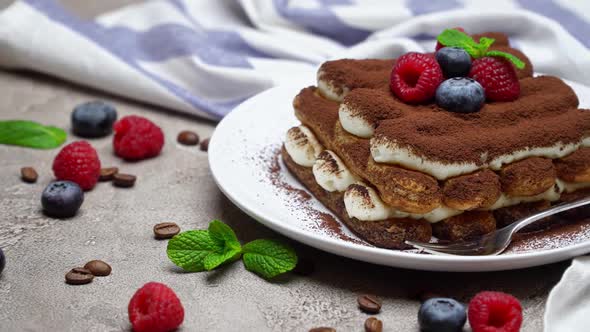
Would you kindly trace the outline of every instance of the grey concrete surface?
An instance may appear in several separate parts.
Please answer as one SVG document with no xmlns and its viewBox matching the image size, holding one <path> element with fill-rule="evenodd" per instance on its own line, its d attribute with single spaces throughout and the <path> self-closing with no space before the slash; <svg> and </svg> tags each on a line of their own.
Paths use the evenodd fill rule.
<svg viewBox="0 0 590 332">
<path fill-rule="evenodd" d="M 163 127 L 167 141 L 162 156 L 138 163 L 125 163 L 112 155 L 111 138 L 92 140 L 105 166 L 118 166 L 121 170 L 138 176 L 137 186 L 131 189 L 118 189 L 104 182 L 88 194 L 80 214 L 69 220 L 51 220 L 40 213 L 40 193 L 52 177 L 51 164 L 57 150 L 42 151 L 0 145 L 0 246 L 6 251 L 7 265 L 0 279 L 0 331 L 128 331 L 130 327 L 127 316 L 127 304 L 135 290 L 148 281 L 164 282 L 174 289 L 184 304 L 186 315 L 181 331 L 305 331 L 314 326 L 332 326 L 341 331 L 360 331 L 367 316 L 356 308 L 356 295 L 367 292 L 378 294 L 384 301 L 382 312 L 376 316 L 384 321 L 385 331 L 418 331 L 416 315 L 420 303 L 412 297 L 418 290 L 432 291 L 466 301 L 479 290 L 500 290 L 514 294 L 522 301 L 525 315 L 523 331 L 541 331 L 544 306 L 548 292 L 559 279 L 569 261 L 527 270 L 487 273 L 434 273 L 387 268 L 346 259 L 294 243 L 300 255 L 312 258 L 316 265 L 316 272 L 308 277 L 288 275 L 270 283 L 248 272 L 239 262 L 210 273 L 182 273 L 165 257 L 166 242 L 152 239 L 152 225 L 165 221 L 175 221 L 185 230 L 205 227 L 211 219 L 219 218 L 232 226 L 242 241 L 265 237 L 281 237 L 248 217 L 224 197 L 216 187 L 209 172 L 206 153 L 176 144 L 175 137 L 180 130 L 193 129 L 205 138 L 214 130 L 214 124 L 152 107 L 131 102 L 34 74 L 0 72 L 0 119 L 29 119 L 68 128 L 70 110 L 78 103 L 94 99 L 107 99 L 118 107 L 120 116 L 136 114 L 150 118 Z M 65 272 L 92 259 L 101 259 L 113 265 L 113 275 L 83 286 L 69 286 L 64 283 Z M 82 15 L 92 15 L 128 1 L 72 1 L 63 1 Z M 19 178 L 20 166 L 35 166 L 41 176 L 37 184 L 23 184 Z"/>
</svg>

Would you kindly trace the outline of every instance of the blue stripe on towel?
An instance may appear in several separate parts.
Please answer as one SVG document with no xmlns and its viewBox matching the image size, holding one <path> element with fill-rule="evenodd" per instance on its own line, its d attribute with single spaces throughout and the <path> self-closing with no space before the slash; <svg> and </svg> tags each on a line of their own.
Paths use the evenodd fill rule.
<svg viewBox="0 0 590 332">
<path fill-rule="evenodd" d="M 144 69 L 137 62 L 143 60 L 160 61 L 179 56 L 195 54 L 201 58 L 204 62 L 216 65 L 251 68 L 246 58 L 231 54 L 224 54 L 219 47 L 208 50 L 204 47 L 197 45 L 178 45 L 178 43 L 194 43 L 199 37 L 195 31 L 189 32 L 190 28 L 173 24 L 168 24 L 156 26 L 144 32 L 139 32 L 126 28 L 120 27 L 106 28 L 93 22 L 81 20 L 69 14 L 53 0 L 24 0 L 31 6 L 44 14 L 49 18 L 67 27 L 92 41 L 116 57 L 148 78 L 157 83 L 179 98 L 196 108 L 216 118 L 220 118 L 225 115 L 245 99 L 223 102 L 212 102 L 194 95 L 185 89 Z M 171 44 L 164 40 L 168 38 L 176 38 L 177 44 Z M 214 33 L 207 38 L 222 38 Z"/>
<path fill-rule="evenodd" d="M 523 8 L 553 19 L 558 22 L 572 35 L 587 47 L 590 47 L 590 24 L 575 13 L 566 8 L 562 7 L 550 0 L 518 0 L 518 2 Z M 589 1 L 587 0 L 578 0 L 581 1 Z"/>
<path fill-rule="evenodd" d="M 353 45 L 362 41 L 370 35 L 371 31 L 365 30 L 347 25 L 337 16 L 332 11 L 328 6 L 350 4 L 350 0 L 317 0 L 318 6 L 314 8 L 289 8 L 289 0 L 273 0 L 274 5 L 278 13 L 286 19 L 316 34 L 325 36 L 337 41 L 347 46 Z"/>
<path fill-rule="evenodd" d="M 415 16 L 420 15 L 443 11 L 461 8 L 462 4 L 455 0 L 406 0 L 406 6 Z"/>
</svg>

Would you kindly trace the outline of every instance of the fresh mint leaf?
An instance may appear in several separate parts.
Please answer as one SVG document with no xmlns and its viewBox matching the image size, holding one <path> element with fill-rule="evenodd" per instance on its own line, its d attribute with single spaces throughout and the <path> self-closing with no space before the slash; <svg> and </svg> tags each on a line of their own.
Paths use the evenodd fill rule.
<svg viewBox="0 0 590 332">
<path fill-rule="evenodd" d="M 203 264 L 205 269 L 209 271 L 214 269 L 219 266 L 229 261 L 233 262 L 239 258 L 241 254 L 241 248 L 239 249 L 230 249 L 220 254 L 216 253 L 211 253 L 205 257 Z"/>
<path fill-rule="evenodd" d="M 209 225 L 207 230 L 195 230 L 182 232 L 171 239 L 167 247 L 167 255 L 173 263 L 187 271 L 196 272 L 214 269 L 225 263 L 237 260 L 243 254 L 244 265 L 247 269 L 265 278 L 269 279 L 293 269 L 297 263 L 297 255 L 291 247 L 278 241 L 262 239 L 253 241 L 247 244 L 242 248 L 234 232 L 229 226 L 218 220 L 213 220 Z"/>
<path fill-rule="evenodd" d="M 205 266 L 205 260 L 208 255 L 213 254 L 218 254 L 223 253 L 223 247 L 220 246 L 217 241 L 213 240 L 207 230 L 192 230 L 183 232 L 173 237 L 168 243 L 167 250 L 167 254 L 170 260 L 176 265 L 187 271 L 196 272 L 207 270 Z"/>
<path fill-rule="evenodd" d="M 437 36 L 437 40 L 443 45 L 449 47 L 458 47 L 463 49 L 470 55 L 475 58 L 480 57 L 480 48 L 479 44 L 474 41 L 472 37 L 460 31 L 453 29 L 445 29 L 442 33 Z"/>
<path fill-rule="evenodd" d="M 58 147 L 65 142 L 67 135 L 64 130 L 55 127 L 42 125 L 36 122 L 23 120 L 10 120 L 6 121 L 0 121 L 0 144 L 14 145 L 40 149 L 50 149 Z"/>
<path fill-rule="evenodd" d="M 487 51 L 484 56 L 500 57 L 504 58 L 508 60 L 513 63 L 515 67 L 519 69 L 523 69 L 525 67 L 525 63 L 522 61 L 517 57 L 509 53 L 505 52 L 492 50 L 493 51 Z"/>
<path fill-rule="evenodd" d="M 479 46 L 482 53 L 483 54 L 485 54 L 489 48 L 495 41 L 495 39 L 486 37 L 481 37 L 479 40 Z"/>
<path fill-rule="evenodd" d="M 228 261 L 238 259 L 242 251 L 241 246 L 233 230 L 226 224 L 218 220 L 214 220 L 210 222 L 208 229 L 211 239 L 214 240 L 221 249 L 221 251 L 208 255 L 205 259 L 204 265 L 207 270 L 211 270 Z"/>
<path fill-rule="evenodd" d="M 182 268 L 188 271 L 197 272 L 214 269 L 227 261 L 233 261 L 240 257 L 242 250 L 241 246 L 235 234 L 231 228 L 225 224 L 217 220 L 213 220 L 209 225 L 208 230 L 201 230 L 189 231 L 181 233 L 172 238 L 168 244 L 167 251 L 168 256 L 173 263 Z"/>
<path fill-rule="evenodd" d="M 495 41 L 495 39 L 486 37 L 482 37 L 479 39 L 478 56 L 473 58 L 479 58 L 485 56 L 485 55 L 489 48 Z"/>
<path fill-rule="evenodd" d="M 237 249 L 241 252 L 241 246 L 233 230 L 229 226 L 222 222 L 218 220 L 214 220 L 210 222 L 208 229 L 210 236 L 216 241 L 222 245 L 233 249 Z"/>
<path fill-rule="evenodd" d="M 296 266 L 298 258 L 294 250 L 289 246 L 274 240 L 261 239 L 247 243 L 243 248 L 243 259 L 246 269 L 247 269 L 267 279 L 273 278 L 278 275 L 292 270 Z"/>
</svg>

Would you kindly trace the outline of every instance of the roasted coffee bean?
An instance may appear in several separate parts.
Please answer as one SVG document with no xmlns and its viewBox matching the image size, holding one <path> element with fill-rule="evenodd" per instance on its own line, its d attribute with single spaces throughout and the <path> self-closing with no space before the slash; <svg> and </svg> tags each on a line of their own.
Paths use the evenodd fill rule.
<svg viewBox="0 0 590 332">
<path fill-rule="evenodd" d="M 199 136 L 195 132 L 189 131 L 183 131 L 179 133 L 177 137 L 177 141 L 182 144 L 185 145 L 193 146 L 198 144 L 199 142 Z"/>
<path fill-rule="evenodd" d="M 318 328 L 313 328 L 308 331 L 310 332 L 336 332 L 336 329 L 329 327 L 316 327 Z"/>
<path fill-rule="evenodd" d="M 166 222 L 157 224 L 153 227 L 153 231 L 156 239 L 169 239 L 173 237 L 179 233 L 180 231 L 180 227 L 175 223 L 169 222 Z"/>
<path fill-rule="evenodd" d="M 209 143 L 210 139 L 208 138 L 207 138 L 203 140 L 200 145 L 200 150 L 204 151 L 208 151 Z"/>
<path fill-rule="evenodd" d="M 31 167 L 24 167 L 20 169 L 21 175 L 21 179 L 25 182 L 30 183 L 34 183 L 38 180 L 38 175 L 35 169 Z"/>
<path fill-rule="evenodd" d="M 119 171 L 117 167 L 110 167 L 106 168 L 102 168 L 100 169 L 100 173 L 99 180 L 102 181 L 111 181 L 118 172 Z"/>
<path fill-rule="evenodd" d="M 381 300 L 375 296 L 374 295 L 364 294 L 365 295 L 360 295 L 357 299 L 358 304 L 360 309 L 365 312 L 374 314 L 379 312 L 381 308 Z"/>
<path fill-rule="evenodd" d="M 369 317 L 365 322 L 364 326 L 366 332 L 382 332 L 383 328 L 383 322 L 378 319 L 374 317 Z"/>
<path fill-rule="evenodd" d="M 73 285 L 78 285 L 87 284 L 93 281 L 94 275 L 88 269 L 77 267 L 79 268 L 75 268 L 68 272 L 65 276 L 66 283 Z"/>
<path fill-rule="evenodd" d="M 122 187 L 126 188 L 133 187 L 136 181 L 136 176 L 128 174 L 127 174 L 118 173 L 113 176 L 113 184 L 118 187 Z"/>
<path fill-rule="evenodd" d="M 109 276 L 112 270 L 111 266 L 105 262 L 100 260 L 92 260 L 85 264 L 84 268 L 88 270 L 95 276 Z"/>
<path fill-rule="evenodd" d="M 294 273 L 298 275 L 305 276 L 311 275 L 315 270 L 315 263 L 311 260 L 307 258 L 300 258 L 296 266 L 293 270 L 293 274 Z"/>
</svg>

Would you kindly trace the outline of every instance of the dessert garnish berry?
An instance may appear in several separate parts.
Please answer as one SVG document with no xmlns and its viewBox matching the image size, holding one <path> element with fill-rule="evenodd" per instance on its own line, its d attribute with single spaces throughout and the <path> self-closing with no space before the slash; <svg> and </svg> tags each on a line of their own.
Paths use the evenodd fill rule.
<svg viewBox="0 0 590 332">
<path fill-rule="evenodd" d="M 495 57 L 485 57 L 474 60 L 469 76 L 477 81 L 483 86 L 485 93 L 487 99 L 493 101 L 512 101 L 517 99 L 520 94 L 520 86 L 517 74 L 511 63 L 504 59 Z"/>
<path fill-rule="evenodd" d="M 437 51 L 446 46 L 442 44 L 438 41 L 435 47 L 435 51 Z M 463 28 L 459 27 L 454 27 L 453 30 L 456 30 L 465 33 L 465 30 Z"/>
<path fill-rule="evenodd" d="M 133 115 L 124 117 L 115 123 L 113 127 L 115 131 L 113 143 L 116 155 L 127 160 L 140 160 L 157 156 L 160 152 L 164 144 L 164 136 L 162 131 L 159 127 L 149 120 L 143 117 Z"/>
<path fill-rule="evenodd" d="M 75 107 L 71 115 L 72 129 L 75 134 L 82 137 L 102 137 L 111 133 L 113 125 L 117 118 L 117 113 L 114 107 L 102 101 L 93 101 L 81 104 Z"/>
<path fill-rule="evenodd" d="M 522 323 L 522 309 L 518 300 L 511 295 L 500 292 L 485 291 L 479 293 L 470 301 L 468 309 L 468 317 L 471 327 L 474 332 L 518 332 Z"/>
<path fill-rule="evenodd" d="M 84 190 L 89 190 L 93 188 L 97 182 L 100 175 L 101 164 L 98 156 L 95 150 L 88 142 L 82 141 L 78 141 L 66 145 L 56 156 L 53 163 L 53 169 L 55 177 L 59 180 L 68 180 L 76 183 Z"/>
<path fill-rule="evenodd" d="M 418 318 L 420 330 L 424 332 L 457 332 L 461 331 L 466 321 L 466 310 L 464 305 L 453 299 L 449 298 L 431 298 L 423 303 L 420 308 L 418 314 Z"/>
<path fill-rule="evenodd" d="M 61 218 L 66 218 L 73 217 L 78 211 L 84 200 L 84 193 L 78 184 L 70 181 L 56 181 L 49 184 L 44 190 L 42 194 L 41 201 L 44 213 L 50 217 Z"/>
<path fill-rule="evenodd" d="M 436 104 L 448 111 L 462 113 L 470 113 L 479 111 L 485 102 L 485 96 L 483 87 L 476 81 L 470 78 L 460 77 L 455 77 L 444 81 L 438 88 L 436 92 Z"/>
<path fill-rule="evenodd" d="M 488 50 L 495 40 L 493 38 L 481 37 L 478 44 L 473 38 L 462 32 L 452 29 L 446 29 L 436 38 L 440 43 L 448 47 L 458 47 L 464 49 L 473 59 L 471 69 L 469 75 L 480 83 L 484 89 L 487 98 L 492 101 L 511 101 L 517 99 L 520 93 L 520 88 L 514 67 L 521 69 L 525 67 L 525 63 L 512 54 L 495 50 Z"/>
<path fill-rule="evenodd" d="M 469 54 L 463 49 L 458 47 L 444 47 L 436 52 L 435 57 L 441 68 L 445 77 L 447 78 L 460 77 L 464 77 L 468 75 L 471 68 L 471 58 Z"/>
<path fill-rule="evenodd" d="M 438 63 L 431 54 L 425 54 L 410 52 L 399 57 L 392 71 L 390 81 L 390 87 L 394 94 L 403 101 L 409 103 L 423 103 L 433 98 L 437 88 L 443 80 L 443 73 Z"/>
<path fill-rule="evenodd" d="M 128 308 L 129 319 L 135 332 L 164 332 L 173 331 L 181 325 L 184 319 L 184 309 L 180 301 L 172 289 L 161 283 L 153 282 L 148 282 L 134 294 L 129 303 Z"/>
</svg>

